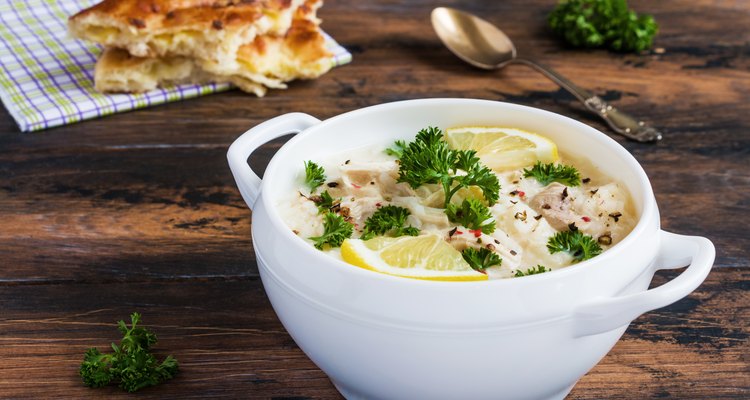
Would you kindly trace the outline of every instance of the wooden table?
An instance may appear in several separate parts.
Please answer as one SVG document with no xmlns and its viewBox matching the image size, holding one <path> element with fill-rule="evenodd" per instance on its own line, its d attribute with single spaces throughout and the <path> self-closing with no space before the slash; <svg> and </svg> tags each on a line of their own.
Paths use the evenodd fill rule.
<svg viewBox="0 0 750 400">
<path fill-rule="evenodd" d="M 361 107 L 396 100 L 427 97 L 467 97 L 500 100 L 539 107 L 572 117 L 607 132 L 601 121 L 588 115 L 574 99 L 538 74 L 519 65 L 494 73 L 473 70 L 444 49 L 433 33 L 428 16 L 435 3 L 427 1 L 329 1 L 320 12 L 324 28 L 354 53 L 354 62 L 311 82 L 300 82 L 260 99 L 234 91 L 76 124 L 39 133 L 22 134 L 4 109 L 0 114 L 0 397 L 126 397 L 117 388 L 87 389 L 76 374 L 84 351 L 92 345 L 104 349 L 119 337 L 114 324 L 136 310 L 159 336 L 157 354 L 174 354 L 183 368 L 175 380 L 140 393 L 157 398 L 340 398 L 328 379 L 300 350 L 276 319 L 258 277 L 250 236 L 251 213 L 238 194 L 224 158 L 228 145 L 249 127 L 282 113 L 300 111 L 324 118 Z M 640 144 L 614 137 L 641 162 L 652 181 L 666 230 L 709 237 L 717 247 L 716 266 L 704 284 L 686 299 L 636 319 L 614 349 L 572 390 L 571 399 L 694 398 L 750 398 L 750 262 L 750 161 L 750 3 L 743 1 L 630 1 L 636 9 L 653 13 L 661 25 L 656 52 L 640 55 L 566 49 L 545 30 L 545 18 L 554 0 L 487 2 L 452 2 L 501 25 L 525 55 L 532 55 L 616 104 L 664 129 L 665 137 L 660 144 Z M 262 170 L 279 143 L 262 149 L 250 162 Z M 675 276 L 674 272 L 657 275 L 656 285 Z"/>
</svg>

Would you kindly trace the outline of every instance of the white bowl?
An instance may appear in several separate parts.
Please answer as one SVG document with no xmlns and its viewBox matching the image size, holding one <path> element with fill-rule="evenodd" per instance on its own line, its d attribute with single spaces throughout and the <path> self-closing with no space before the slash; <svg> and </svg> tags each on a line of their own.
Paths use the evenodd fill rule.
<svg viewBox="0 0 750 400">
<path fill-rule="evenodd" d="M 634 318 L 650 310 L 668 305 L 691 293 L 708 275 L 715 253 L 712 243 L 704 238 L 671 234 L 660 230 L 658 210 L 647 176 L 635 159 L 620 145 L 597 130 L 563 116 L 533 108 L 492 101 L 464 99 L 427 99 L 389 103 L 349 112 L 323 121 L 302 113 L 285 114 L 250 129 L 233 143 L 228 152 L 229 164 L 245 201 L 253 211 L 252 231 L 254 247 L 262 282 L 279 319 L 302 350 L 327 374 L 340 392 L 349 399 L 483 399 L 498 398 L 521 399 L 563 398 L 580 378 L 607 354 Z M 398 139 L 412 139 L 418 130 L 428 126 L 448 127 L 459 125 L 502 125 L 544 134 L 556 142 L 563 153 L 586 157 L 606 174 L 622 182 L 631 194 L 640 220 L 630 235 L 600 256 L 558 271 L 516 279 L 475 282 L 432 282 L 395 277 L 358 268 L 327 256 L 293 234 L 280 217 L 277 207 L 281 199 L 297 189 L 303 162 L 374 143 L 389 144 Z M 290 133 L 300 133 L 281 148 L 269 164 L 262 181 L 246 163 L 253 150 L 272 139 Z M 657 288 L 647 290 L 655 270 L 689 266 L 680 276 Z"/>
</svg>

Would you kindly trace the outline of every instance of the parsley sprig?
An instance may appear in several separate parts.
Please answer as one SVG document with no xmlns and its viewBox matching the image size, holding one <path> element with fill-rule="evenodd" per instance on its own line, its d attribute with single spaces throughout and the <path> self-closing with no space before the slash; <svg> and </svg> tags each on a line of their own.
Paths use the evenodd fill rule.
<svg viewBox="0 0 750 400">
<path fill-rule="evenodd" d="M 404 150 L 407 146 L 406 142 L 402 140 L 396 140 L 393 145 L 392 147 L 388 148 L 385 150 L 386 154 L 393 156 L 397 158 L 401 158 L 402 155 Z"/>
<path fill-rule="evenodd" d="M 490 234 L 495 231 L 495 222 L 489 208 L 480 201 L 472 198 L 467 198 L 458 206 L 452 203 L 448 205 L 445 211 L 449 221 L 454 222 L 473 230 L 481 230 L 483 233 Z"/>
<path fill-rule="evenodd" d="M 537 161 L 535 165 L 529 169 L 523 169 L 524 177 L 532 177 L 545 186 L 553 182 L 558 182 L 570 186 L 579 186 L 581 183 L 581 178 L 577 169 L 571 166 L 551 163 L 544 164 L 539 161 Z"/>
<path fill-rule="evenodd" d="M 327 212 L 324 217 L 324 231 L 323 235 L 309 238 L 314 241 L 314 245 L 318 250 L 323 250 L 324 246 L 335 247 L 340 247 L 344 240 L 351 237 L 353 233 L 353 225 L 345 220 L 343 217 L 333 212 Z"/>
<path fill-rule="evenodd" d="M 403 142 L 397 142 L 392 153 L 398 155 L 400 150 L 399 165 L 400 163 L 398 182 L 405 182 L 415 189 L 425 184 L 440 184 L 444 191 L 444 209 L 448 206 L 453 195 L 462 188 L 476 186 L 480 188 L 486 201 L 490 205 L 494 204 L 499 196 L 500 185 L 497 178 L 490 169 L 480 163 L 475 151 L 471 150 L 458 150 L 450 149 L 443 137 L 442 131 L 434 126 L 419 131 L 415 140 L 407 144 Z M 463 170 L 465 174 L 458 174 L 458 170 Z"/>
<path fill-rule="evenodd" d="M 97 348 L 91 348 L 86 351 L 79 372 L 85 385 L 91 387 L 102 387 L 112 383 L 117 383 L 119 387 L 129 392 L 134 392 L 145 387 L 156 385 L 175 376 L 179 369 L 178 362 L 171 356 L 167 356 L 160 364 L 150 351 L 150 347 L 158 343 L 156 335 L 144 327 L 138 326 L 141 317 L 139 313 L 132 313 L 131 318 L 131 324 L 129 328 L 123 320 L 119 321 L 118 328 L 123 335 L 119 346 L 114 343 L 110 344 L 115 353 L 102 354 Z"/>
<path fill-rule="evenodd" d="M 654 38 L 658 31 L 658 26 L 654 19 L 651 15 L 639 15 L 629 8 L 626 0 L 561 0 L 557 6 L 548 17 L 548 23 L 554 33 L 562 38 L 569 44 L 576 47 L 606 47 L 618 52 L 639 52 L 651 48 Z"/>
<path fill-rule="evenodd" d="M 365 222 L 365 226 L 361 237 L 362 241 L 371 239 L 377 235 L 383 235 L 390 233 L 394 237 L 409 235 L 410 236 L 417 236 L 419 233 L 419 229 L 414 227 L 404 227 L 407 218 L 410 214 L 410 210 L 398 206 L 388 205 L 380 208 L 371 216 Z"/>
<path fill-rule="evenodd" d="M 313 191 L 324 183 L 326 179 L 325 171 L 322 167 L 311 161 L 304 161 L 305 175 L 305 184 L 309 187 L 312 193 Z"/>
<path fill-rule="evenodd" d="M 479 271 L 483 271 L 486 269 L 495 265 L 502 265 L 502 260 L 498 254 L 486 248 L 481 248 L 478 250 L 470 247 L 462 250 L 462 255 L 465 261 L 474 269 Z"/>
<path fill-rule="evenodd" d="M 601 254 L 602 249 L 598 243 L 590 236 L 584 234 L 578 230 L 568 231 L 559 232 L 548 239 L 547 248 L 551 254 L 559 252 L 567 252 L 577 261 L 583 261 Z"/>
<path fill-rule="evenodd" d="M 315 203 L 318 208 L 320 214 L 332 211 L 340 204 L 341 198 L 334 199 L 326 189 L 325 191 L 318 196 L 311 196 L 310 199 Z"/>
<path fill-rule="evenodd" d="M 514 277 L 519 277 L 532 275 L 539 274 L 552 271 L 550 270 L 552 269 L 548 269 L 544 266 L 542 265 L 538 265 L 535 267 L 528 268 L 526 271 L 524 271 L 520 269 L 516 270 Z"/>
</svg>

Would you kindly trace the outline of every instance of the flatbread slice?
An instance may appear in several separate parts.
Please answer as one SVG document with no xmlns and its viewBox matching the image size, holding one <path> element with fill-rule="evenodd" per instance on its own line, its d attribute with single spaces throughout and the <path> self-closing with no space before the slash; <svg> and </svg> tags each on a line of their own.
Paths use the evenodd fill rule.
<svg viewBox="0 0 750 400">
<path fill-rule="evenodd" d="M 259 35 L 283 35 L 289 28 L 296 10 L 305 0 L 106 0 L 69 18 L 69 30 L 74 37 L 93 41 L 108 47 L 124 48 L 134 56 L 145 57 L 184 56 L 210 60 L 219 63 L 233 63 L 240 46 L 253 41 Z"/>
<path fill-rule="evenodd" d="M 316 22 L 303 18 L 295 19 L 287 33 L 282 36 L 265 35 L 256 37 L 254 41 L 241 47 L 236 55 L 236 68 L 229 68 L 215 63 L 188 57 L 133 57 L 125 50 L 107 47 L 97 63 L 95 73 L 95 87 L 100 92 L 143 92 L 175 84 L 188 83 L 200 84 L 230 82 L 244 91 L 255 94 L 260 97 L 266 93 L 267 88 L 286 88 L 286 82 L 296 79 L 313 79 L 327 72 L 332 66 L 332 54 L 327 50 L 325 39 Z"/>
<path fill-rule="evenodd" d="M 131 56 L 126 50 L 115 48 L 106 48 L 97 62 L 95 70 L 95 87 L 97 91 L 107 93 L 137 93 L 146 92 L 157 88 L 181 84 L 232 83 L 244 91 L 262 97 L 268 91 L 262 84 L 238 77 L 214 75 L 201 69 L 193 59 L 181 56 L 156 58 Z"/>
</svg>

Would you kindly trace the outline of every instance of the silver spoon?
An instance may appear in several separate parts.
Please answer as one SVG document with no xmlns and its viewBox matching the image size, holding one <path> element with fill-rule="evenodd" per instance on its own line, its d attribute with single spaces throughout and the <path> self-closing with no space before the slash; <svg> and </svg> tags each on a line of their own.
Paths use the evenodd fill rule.
<svg viewBox="0 0 750 400">
<path fill-rule="evenodd" d="M 663 135 L 655 129 L 615 108 L 591 92 L 581 88 L 550 68 L 531 60 L 517 57 L 515 48 L 509 37 L 489 22 L 471 14 L 447 7 L 440 7 L 433 10 L 431 16 L 432 24 L 438 36 L 448 49 L 461 59 L 478 68 L 489 70 L 500 69 L 511 63 L 523 64 L 532 67 L 568 91 L 584 104 L 586 108 L 603 118 L 614 131 L 626 137 L 641 142 L 659 141 Z"/>
</svg>

